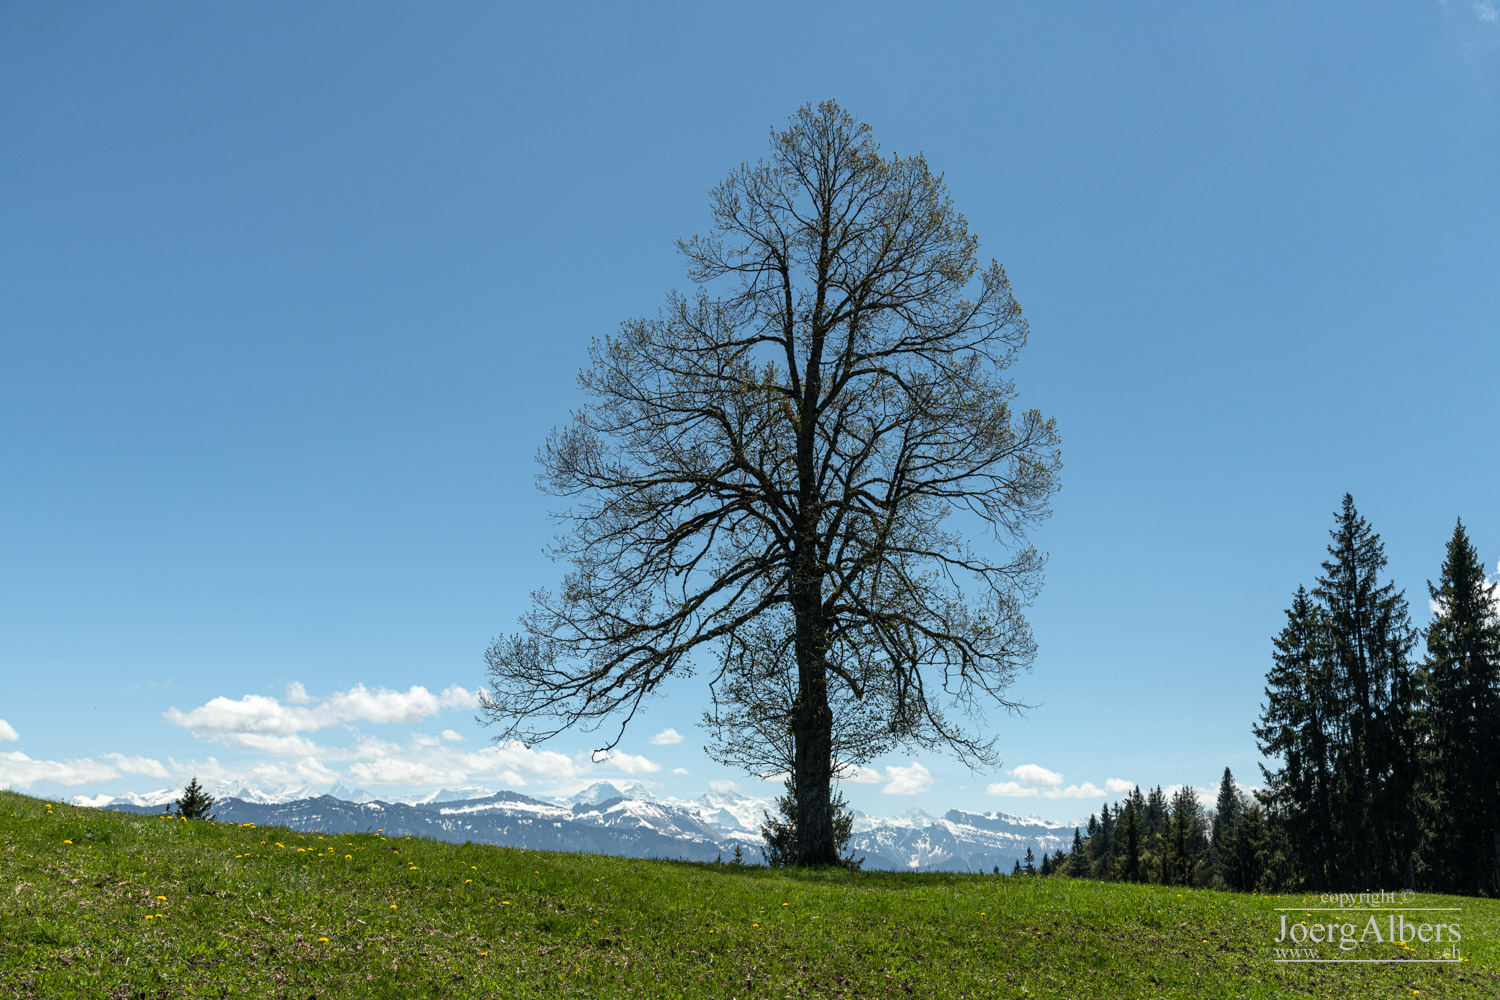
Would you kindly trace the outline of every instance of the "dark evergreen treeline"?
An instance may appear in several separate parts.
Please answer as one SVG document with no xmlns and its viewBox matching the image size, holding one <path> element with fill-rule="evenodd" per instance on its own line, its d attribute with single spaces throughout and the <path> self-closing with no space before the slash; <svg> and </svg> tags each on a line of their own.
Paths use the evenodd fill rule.
<svg viewBox="0 0 1500 1000">
<path fill-rule="evenodd" d="M 1251 890 L 1364 891 L 1405 887 L 1472 895 L 1500 896 L 1500 616 L 1484 564 L 1459 520 L 1449 541 L 1437 584 L 1427 583 L 1435 617 L 1422 634 L 1413 627 L 1404 594 L 1382 576 L 1386 561 L 1382 544 L 1347 494 L 1336 517 L 1326 560 L 1312 590 L 1298 587 L 1274 647 L 1261 716 L 1254 730 L 1258 749 L 1277 766 L 1262 769 L 1266 787 L 1247 797 L 1226 767 L 1214 809 L 1205 810 L 1192 790 L 1134 792 L 1090 817 L 1087 832 L 1076 830 L 1071 850 L 1017 864 L 1015 872 Z"/>
<path fill-rule="evenodd" d="M 1482 561 L 1459 520 L 1447 545 L 1437 584 L 1427 584 L 1435 616 L 1423 635 L 1412 627 L 1404 595 L 1381 576 L 1387 562 L 1381 542 L 1346 494 L 1314 589 L 1298 588 L 1275 646 L 1261 719 L 1254 732 L 1261 752 L 1280 764 L 1265 771 L 1265 801 L 1282 840 L 1289 886 L 1346 890 L 1402 886 L 1478 895 L 1500 893 L 1500 622 Z"/>
<path fill-rule="evenodd" d="M 1071 850 L 1043 856 L 1037 874 L 1242 890 L 1273 887 L 1281 877 L 1262 805 L 1240 789 L 1226 767 L 1214 807 L 1206 810 L 1193 787 L 1183 786 L 1169 795 L 1159 786 L 1145 793 L 1138 786 L 1124 800 L 1105 804 L 1099 813 L 1090 816 L 1086 832 L 1075 828 Z M 1027 866 L 1019 863 L 1012 874 L 1027 874 Z M 1033 861 L 1028 848 L 1028 865 Z"/>
</svg>

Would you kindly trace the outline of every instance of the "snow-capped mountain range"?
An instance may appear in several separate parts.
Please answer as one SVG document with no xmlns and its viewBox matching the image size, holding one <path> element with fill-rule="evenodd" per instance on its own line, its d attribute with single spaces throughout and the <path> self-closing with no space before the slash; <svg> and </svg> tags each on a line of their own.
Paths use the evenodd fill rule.
<svg viewBox="0 0 1500 1000">
<path fill-rule="evenodd" d="M 773 808 L 772 800 L 733 792 L 710 792 L 696 799 L 657 798 L 645 784 L 601 782 L 565 799 L 545 799 L 475 786 L 450 789 L 394 802 L 381 800 L 363 790 L 337 786 L 325 793 L 301 787 L 261 788 L 238 783 L 215 787 L 215 812 L 221 822 L 244 822 L 337 833 L 382 830 L 389 836 L 425 836 L 456 842 L 470 841 L 535 849 L 704 860 L 730 857 L 738 845 L 749 863 L 760 862 L 763 843 L 759 830 L 765 811 Z M 916 809 L 892 818 L 874 818 L 855 810 L 851 846 L 856 857 L 865 857 L 865 867 L 891 870 L 1008 871 L 1029 847 L 1039 854 L 1068 846 L 1073 827 L 999 812 L 975 813 L 954 809 L 937 818 Z M 74 798 L 75 804 L 140 812 L 159 812 L 181 794 L 170 789 L 150 793 Z"/>
</svg>

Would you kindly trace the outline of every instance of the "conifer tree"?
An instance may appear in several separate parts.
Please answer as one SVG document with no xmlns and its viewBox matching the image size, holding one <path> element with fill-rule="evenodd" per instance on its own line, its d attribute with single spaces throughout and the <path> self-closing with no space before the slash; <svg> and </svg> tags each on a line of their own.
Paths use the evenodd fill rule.
<svg viewBox="0 0 1500 1000">
<path fill-rule="evenodd" d="M 1228 884 L 1224 874 L 1227 863 L 1227 850 L 1239 815 L 1240 795 L 1230 769 L 1226 765 L 1218 793 L 1211 831 L 1210 850 L 1210 860 L 1213 878 L 1222 884 Z"/>
<path fill-rule="evenodd" d="M 182 796 L 173 803 L 176 807 L 178 816 L 187 819 L 212 819 L 217 818 L 209 813 L 213 807 L 214 799 L 207 795 L 193 776 L 189 783 L 185 788 Z"/>
<path fill-rule="evenodd" d="M 1166 851 L 1167 860 L 1163 867 L 1167 874 L 1167 884 L 1192 885 L 1196 883 L 1206 845 L 1201 807 L 1194 789 L 1185 784 L 1173 795 Z"/>
<path fill-rule="evenodd" d="M 1329 555 L 1313 593 L 1326 609 L 1333 686 L 1339 711 L 1330 719 L 1338 743 L 1334 766 L 1333 814 L 1335 874 L 1337 887 L 1411 884 L 1418 837 L 1414 791 L 1417 771 L 1415 717 L 1416 679 L 1410 657 L 1416 639 L 1403 594 L 1392 583 L 1379 581 L 1386 562 L 1381 540 L 1355 508 L 1352 495 L 1346 494 L 1330 535 Z"/>
<path fill-rule="evenodd" d="M 1328 626 L 1325 614 L 1304 588 L 1299 586 L 1286 613 L 1286 624 L 1273 641 L 1272 667 L 1268 673 L 1261 718 L 1254 728 L 1258 748 L 1265 756 L 1280 759 L 1280 766 L 1272 770 L 1261 764 L 1268 795 L 1278 808 L 1294 858 L 1299 858 L 1298 879 L 1324 885 L 1333 876 L 1334 746 L 1341 704 L 1334 682 L 1328 650 Z"/>
<path fill-rule="evenodd" d="M 1135 798 L 1126 801 L 1122 824 L 1125 844 L 1124 855 L 1123 876 L 1126 881 L 1137 882 L 1142 879 L 1138 811 Z M 1137 788 L 1134 795 L 1139 796 L 1139 789 Z"/>
<path fill-rule="evenodd" d="M 795 864 L 798 856 L 799 832 L 797 823 L 796 782 L 789 776 L 785 782 L 785 794 L 775 799 L 780 816 L 773 816 L 768 812 L 763 812 L 763 822 L 760 832 L 766 845 L 764 855 L 767 865 L 771 867 L 785 867 Z M 841 866 L 854 870 L 860 870 L 864 858 L 855 859 L 847 848 L 852 837 L 853 815 L 849 812 L 842 792 L 835 792 L 830 801 L 835 848 Z"/>
<path fill-rule="evenodd" d="M 1075 827 L 1073 840 L 1070 852 L 1070 874 L 1079 877 L 1087 877 L 1089 873 L 1086 850 L 1079 827 Z"/>
<path fill-rule="evenodd" d="M 1027 875 L 1033 875 L 1037 872 L 1033 851 L 1029 845 L 1024 856 L 1023 872 Z"/>
<path fill-rule="evenodd" d="M 1014 864 L 1011 874 L 1015 876 L 1023 874 L 1021 862 L 1018 858 Z"/>
<path fill-rule="evenodd" d="M 1146 801 L 1145 815 L 1147 828 L 1152 837 L 1158 837 L 1165 833 L 1167 823 L 1168 809 L 1167 797 L 1159 784 L 1149 794 Z"/>
<path fill-rule="evenodd" d="M 1240 802 L 1237 819 L 1218 855 L 1221 879 L 1227 888 L 1244 892 L 1252 891 L 1261 884 L 1264 867 L 1265 833 L 1262 808 L 1254 803 Z"/>
<path fill-rule="evenodd" d="M 1040 868 L 1040 874 L 1044 876 L 1050 876 L 1053 872 L 1053 862 L 1050 854 L 1043 852 L 1042 860 Z"/>
<path fill-rule="evenodd" d="M 1494 895 L 1500 891 L 1500 617 L 1497 613 L 1495 590 L 1487 579 L 1484 566 L 1460 519 L 1448 543 L 1437 586 L 1427 585 L 1437 613 L 1426 632 L 1427 653 L 1421 676 L 1426 705 L 1423 773 L 1429 776 L 1428 789 L 1431 796 L 1426 852 L 1430 857 L 1436 887 L 1457 893 Z"/>
</svg>

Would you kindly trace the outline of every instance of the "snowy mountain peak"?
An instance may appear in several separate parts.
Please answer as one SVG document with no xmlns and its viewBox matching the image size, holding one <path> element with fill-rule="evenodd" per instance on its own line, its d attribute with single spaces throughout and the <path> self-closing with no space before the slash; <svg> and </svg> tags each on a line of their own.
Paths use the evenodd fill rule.
<svg viewBox="0 0 1500 1000">
<path fill-rule="evenodd" d="M 623 798 L 645 801 L 655 801 L 656 797 L 652 792 L 650 786 L 642 782 L 622 782 L 617 784 L 609 782 L 597 782 L 580 792 L 558 801 L 568 805 L 590 805 L 608 801 L 612 799 Z"/>
</svg>

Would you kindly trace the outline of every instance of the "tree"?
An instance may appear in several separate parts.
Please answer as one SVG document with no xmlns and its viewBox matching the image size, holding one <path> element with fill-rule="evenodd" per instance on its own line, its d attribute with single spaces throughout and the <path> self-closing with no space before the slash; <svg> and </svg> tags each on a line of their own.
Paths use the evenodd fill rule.
<svg viewBox="0 0 1500 1000">
<path fill-rule="evenodd" d="M 1239 891 L 1251 891 L 1261 884 L 1264 866 L 1265 834 L 1262 809 L 1258 804 L 1241 802 L 1235 824 L 1225 834 L 1225 841 L 1216 852 L 1220 876 L 1226 887 Z"/>
<path fill-rule="evenodd" d="M 1032 848 L 1028 846 L 1023 860 L 1022 869 L 1023 873 L 1027 875 L 1035 875 L 1037 871 L 1034 854 Z"/>
<path fill-rule="evenodd" d="M 1227 849 L 1240 813 L 1240 794 L 1229 767 L 1226 766 L 1218 792 L 1210 837 L 1210 862 L 1214 878 L 1221 882 L 1226 882 L 1224 872 L 1227 865 Z"/>
<path fill-rule="evenodd" d="M 785 783 L 785 794 L 775 799 L 779 815 L 773 817 L 770 812 L 763 812 L 763 822 L 760 832 L 766 845 L 764 854 L 768 867 L 787 867 L 797 862 L 799 842 L 798 809 L 796 805 L 796 783 L 789 777 Z M 841 867 L 857 870 L 862 866 L 863 858 L 855 859 L 847 848 L 852 837 L 853 815 L 847 809 L 847 804 L 841 792 L 833 796 L 830 804 L 836 851 Z"/>
<path fill-rule="evenodd" d="M 716 679 L 742 705 L 767 704 L 785 722 L 796 792 L 798 865 L 837 864 L 831 784 L 836 766 L 834 710 L 849 700 L 872 707 L 874 743 L 949 749 L 971 764 L 994 762 L 993 741 L 949 717 L 990 703 L 1019 710 L 1003 693 L 1036 654 L 1024 610 L 1040 585 L 1043 560 L 1025 535 L 1048 511 L 1060 466 L 1055 423 L 1034 410 L 1013 411 L 1014 385 L 1005 375 L 1029 332 L 1000 265 L 979 266 L 977 241 L 921 155 L 882 157 L 868 127 L 827 101 L 800 109 L 772 139 L 770 159 L 742 165 L 712 191 L 710 233 L 678 243 L 700 294 L 671 296 L 657 318 L 631 321 L 593 346 L 579 385 L 589 399 L 540 451 L 542 488 L 570 503 L 553 556 L 572 563 L 559 594 L 538 590 L 517 634 L 495 640 L 486 654 L 491 684 L 480 709 L 504 739 L 535 743 L 570 728 L 620 720 L 611 749 L 648 695 L 716 657 Z M 755 672 L 779 656 L 796 683 L 765 687 Z M 981 549 L 944 521 L 956 511 L 994 542 Z M 784 752 L 751 753 L 758 766 Z"/>
<path fill-rule="evenodd" d="M 207 795 L 193 776 L 180 798 L 174 801 L 178 816 L 187 819 L 215 819 L 210 813 L 215 800 Z"/>
<path fill-rule="evenodd" d="M 1436 613 L 1426 632 L 1426 655 L 1421 679 L 1426 701 L 1423 773 L 1429 775 L 1432 800 L 1427 835 L 1437 886 L 1450 892 L 1494 894 L 1500 891 L 1500 616 L 1497 612 L 1495 591 L 1460 519 L 1448 543 L 1437 587 L 1427 584 Z"/>
<path fill-rule="evenodd" d="M 1410 657 L 1416 639 L 1403 594 L 1378 578 L 1387 563 L 1380 538 L 1357 512 L 1352 495 L 1346 494 L 1330 535 L 1329 557 L 1314 593 L 1326 610 L 1337 713 L 1330 717 L 1338 744 L 1334 767 L 1336 823 L 1340 829 L 1337 870 L 1341 887 L 1413 882 L 1412 862 L 1418 839 L 1413 790 L 1417 770 L 1414 720 L 1416 680 Z"/>
<path fill-rule="evenodd" d="M 1184 785 L 1173 795 L 1166 847 L 1165 861 L 1163 865 L 1167 883 L 1187 886 L 1195 884 L 1206 847 L 1202 810 L 1195 791 L 1191 786 Z"/>
<path fill-rule="evenodd" d="M 1415 783 L 1418 770 L 1417 679 L 1410 658 L 1415 639 L 1403 594 L 1379 577 L 1386 563 L 1382 544 L 1346 493 L 1335 523 L 1322 575 L 1310 595 L 1300 587 L 1275 646 L 1261 718 L 1254 731 L 1262 753 L 1280 760 L 1278 768 L 1265 770 L 1269 821 L 1278 827 L 1273 839 L 1286 848 L 1281 858 L 1267 861 L 1273 867 L 1291 866 L 1296 881 L 1329 889 L 1400 883 L 1412 886 L 1419 833 Z"/>
<path fill-rule="evenodd" d="M 1281 822 L 1301 877 L 1316 884 L 1327 884 L 1334 870 L 1334 725 L 1340 709 L 1328 652 L 1328 627 L 1323 609 L 1319 608 L 1304 587 L 1299 586 L 1285 614 L 1287 621 L 1279 635 L 1273 638 L 1274 651 L 1265 689 L 1266 700 L 1254 732 L 1260 752 L 1281 762 L 1275 769 L 1260 765 L 1273 815 Z"/>
<path fill-rule="evenodd" d="M 1125 840 L 1124 864 L 1122 874 L 1125 881 L 1136 882 L 1141 880 L 1141 863 L 1138 810 L 1136 798 L 1128 799 L 1124 811 L 1123 827 Z M 1139 789 L 1137 788 L 1135 797 L 1139 798 Z"/>
<path fill-rule="evenodd" d="M 1014 864 L 1014 865 L 1011 875 L 1019 875 L 1023 874 L 1021 862 L 1018 858 Z"/>
<path fill-rule="evenodd" d="M 1069 855 L 1071 859 L 1069 873 L 1077 877 L 1087 877 L 1089 873 L 1088 860 L 1083 839 L 1079 828 L 1075 826 L 1074 835 Z"/>
</svg>

